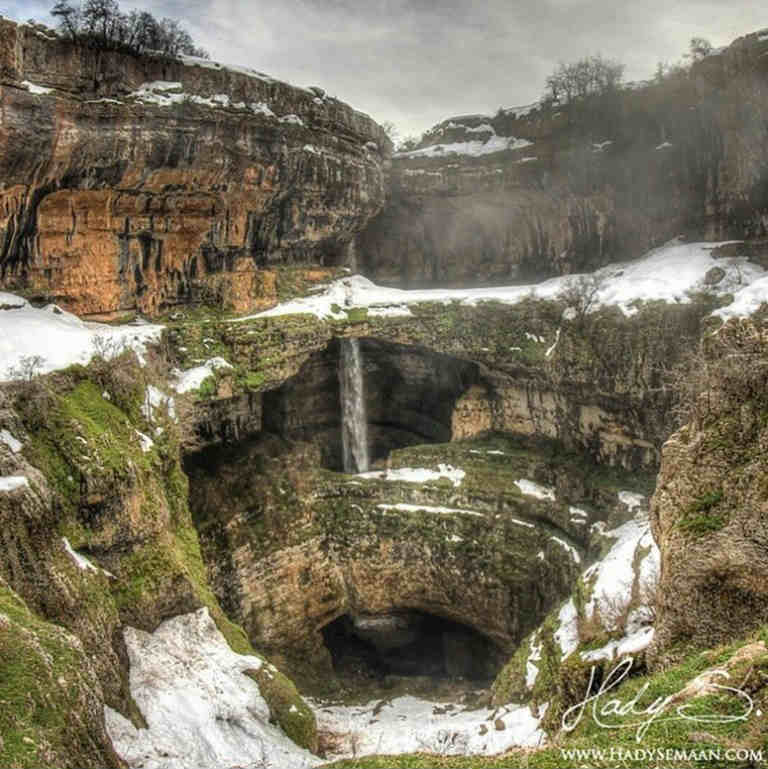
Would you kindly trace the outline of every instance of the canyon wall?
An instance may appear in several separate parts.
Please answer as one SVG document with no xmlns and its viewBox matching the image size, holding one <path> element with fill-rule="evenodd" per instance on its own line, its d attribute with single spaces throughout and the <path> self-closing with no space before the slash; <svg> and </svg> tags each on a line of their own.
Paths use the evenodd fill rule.
<svg viewBox="0 0 768 769">
<path fill-rule="evenodd" d="M 0 20 L 0 262 L 3 286 L 36 298 L 59 302 L 78 314 L 107 315 L 127 310 L 155 314 L 178 304 L 197 300 L 240 312 L 276 303 L 280 287 L 277 268 L 287 265 L 324 266 L 354 260 L 354 236 L 381 207 L 384 196 L 382 161 L 391 144 L 375 122 L 317 88 L 298 88 L 245 68 L 226 68 L 210 61 L 100 51 L 66 42 L 47 29 Z"/>
<path fill-rule="evenodd" d="M 763 149 L 768 138 L 768 88 L 766 84 L 768 35 L 759 32 L 737 39 L 732 45 L 694 64 L 689 75 L 638 84 L 572 104 L 539 104 L 499 111 L 496 115 L 470 115 L 448 119 L 427 132 L 416 150 L 393 156 L 389 205 L 374 219 L 361 238 L 360 257 L 366 275 L 375 280 L 404 286 L 505 283 L 584 271 L 612 262 L 632 258 L 680 234 L 701 240 L 765 238 L 768 228 L 768 163 Z"/>
</svg>

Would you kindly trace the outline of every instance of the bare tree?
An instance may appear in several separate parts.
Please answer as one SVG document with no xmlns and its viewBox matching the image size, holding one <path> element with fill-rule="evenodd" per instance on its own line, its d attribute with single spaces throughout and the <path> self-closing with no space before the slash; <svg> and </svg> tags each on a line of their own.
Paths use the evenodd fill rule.
<svg viewBox="0 0 768 769">
<path fill-rule="evenodd" d="M 8 368 L 8 377 L 12 380 L 24 382 L 30 382 L 40 376 L 45 363 L 45 358 L 39 355 L 22 356 L 16 365 Z"/>
<path fill-rule="evenodd" d="M 617 89 L 623 79 L 624 65 L 616 61 L 604 58 L 601 54 L 596 54 L 568 64 L 560 62 L 557 68 L 546 80 L 546 97 L 555 102 L 563 102 L 570 103 L 577 99 L 584 99 L 591 95 L 606 93 Z"/>
<path fill-rule="evenodd" d="M 152 51 L 171 56 L 188 55 L 208 58 L 207 52 L 195 44 L 190 34 L 175 19 L 165 18 L 158 20 L 149 12 L 134 10 L 129 13 L 122 13 L 117 0 L 86 0 L 82 5 L 76 5 L 68 0 L 57 0 L 50 13 L 59 20 L 59 31 L 71 40 L 104 49 L 125 50 L 137 53 Z"/>
<path fill-rule="evenodd" d="M 693 62 L 698 61 L 711 54 L 713 50 L 713 46 L 710 41 L 702 37 L 692 37 L 689 43 L 689 51 L 685 56 Z"/>
</svg>

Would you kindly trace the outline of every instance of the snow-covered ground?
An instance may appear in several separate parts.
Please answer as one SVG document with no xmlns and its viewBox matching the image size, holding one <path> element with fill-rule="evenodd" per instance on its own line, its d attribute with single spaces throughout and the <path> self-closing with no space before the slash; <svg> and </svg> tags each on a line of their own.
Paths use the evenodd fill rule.
<svg viewBox="0 0 768 769">
<path fill-rule="evenodd" d="M 45 373 L 77 363 L 86 364 L 94 353 L 94 342 L 98 337 L 111 345 L 115 352 L 119 352 L 123 346 L 133 348 L 141 358 L 147 344 L 159 338 L 162 326 L 151 324 L 114 326 L 86 322 L 54 305 L 38 308 L 32 307 L 25 299 L 9 293 L 0 292 L 0 313 L 0 379 L 10 378 L 10 369 L 18 366 L 22 358 L 36 355 L 42 357 L 38 373 Z"/>
<path fill-rule="evenodd" d="M 539 720 L 533 717 L 528 707 L 511 705 L 493 709 L 466 710 L 460 705 L 432 702 L 410 696 L 404 696 L 391 700 L 377 701 L 361 706 L 327 706 L 313 702 L 320 729 L 332 732 L 340 737 L 337 751 L 329 759 L 376 754 L 397 754 L 417 752 L 427 752 L 445 755 L 491 755 L 503 752 L 515 746 L 536 746 L 544 742 L 544 734 L 539 727 Z"/>
<path fill-rule="evenodd" d="M 301 769 L 321 763 L 319 759 L 296 745 L 277 727 L 270 723 L 269 709 L 255 681 L 243 674 L 246 669 L 258 670 L 264 663 L 258 658 L 234 653 L 216 627 L 205 607 L 195 612 L 175 617 L 163 623 L 151 634 L 128 627 L 124 632 L 130 663 L 130 692 L 149 725 L 147 729 L 137 729 L 119 713 L 106 707 L 105 714 L 107 728 L 116 750 L 131 766 L 146 769 L 187 769 L 192 766 L 219 769 L 244 766 Z"/>
<path fill-rule="evenodd" d="M 185 769 L 192 766 L 219 769 L 238 767 L 302 769 L 325 762 L 293 744 L 279 728 L 270 723 L 269 709 L 256 683 L 243 672 L 266 664 L 260 658 L 233 653 L 205 608 L 164 621 L 153 634 L 128 627 L 123 631 L 129 656 L 131 693 L 149 727 L 139 730 L 115 710 L 105 707 L 106 726 L 117 752 L 133 767 L 148 769 Z M 377 700 L 361 706 L 343 706 L 311 701 L 320 729 L 335 735 L 337 748 L 326 760 L 379 753 L 434 752 L 440 754 L 497 754 L 515 746 L 536 746 L 545 740 L 538 721 L 525 706 L 508 705 L 501 708 L 468 710 L 459 704 L 433 702 L 405 695 L 388 701 Z M 94 567 L 69 547 L 67 551 L 83 569 Z"/>
<path fill-rule="evenodd" d="M 610 660 L 625 654 L 637 654 L 648 646 L 654 637 L 652 603 L 660 567 L 660 553 L 651 535 L 645 497 L 633 492 L 621 491 L 618 499 L 634 512 L 634 518 L 612 530 L 600 532 L 605 536 L 614 540 L 607 554 L 583 572 L 580 578 L 586 592 L 591 596 L 584 608 L 585 618 L 597 618 L 606 632 L 623 631 L 622 637 L 610 641 L 602 647 L 582 654 L 583 659 L 593 661 L 604 659 Z M 571 655 L 579 645 L 579 618 L 573 598 L 563 604 L 558 613 L 558 627 L 554 635 L 563 659 Z M 541 656 L 541 633 L 537 631 L 531 636 L 529 653 L 526 664 L 526 682 L 529 689 L 536 682 Z M 637 606 L 626 615 L 626 608 L 633 597 L 633 585 L 637 586 Z"/>
<path fill-rule="evenodd" d="M 450 481 L 454 487 L 460 486 L 466 474 L 464 470 L 440 463 L 436 470 L 424 468 L 404 468 L 388 469 L 384 471 L 371 471 L 358 474 L 359 478 L 418 483 L 424 483 L 444 478 Z"/>
<path fill-rule="evenodd" d="M 232 365 L 222 357 L 215 357 L 206 361 L 200 365 L 184 371 L 174 370 L 175 380 L 172 385 L 175 390 L 180 393 L 184 393 L 198 389 L 206 379 L 214 374 L 218 369 L 233 369 Z"/>
<path fill-rule="evenodd" d="M 462 142 L 445 143 L 432 145 L 420 149 L 394 154 L 395 158 L 424 158 L 441 157 L 456 154 L 476 157 L 503 151 L 520 149 L 533 145 L 531 141 L 520 138 L 498 136 L 489 125 L 485 131 L 490 128 L 491 134 L 487 139 L 474 139 Z M 477 131 L 477 129 L 466 129 L 470 131 Z"/>
<path fill-rule="evenodd" d="M 768 299 L 768 273 L 743 257 L 714 258 L 712 251 L 719 243 L 682 243 L 675 240 L 631 262 L 610 265 L 590 274 L 555 277 L 537 284 L 465 289 L 431 289 L 409 290 L 382 287 L 359 275 L 350 276 L 336 281 L 313 295 L 281 304 L 267 311 L 246 318 L 276 316 L 295 313 L 309 313 L 321 318 L 343 319 L 352 308 L 367 308 L 371 315 L 411 315 L 408 305 L 421 302 L 457 302 L 468 305 L 491 300 L 514 305 L 526 298 L 554 299 L 586 279 L 588 288 L 594 288 L 592 309 L 614 304 L 629 316 L 636 312 L 635 302 L 657 300 L 682 303 L 690 302 L 690 293 L 705 291 L 718 295 L 733 294 L 735 302 L 715 314 L 724 318 L 736 315 L 747 315 Z M 726 273 L 716 286 L 707 286 L 704 278 L 713 267 L 720 267 Z"/>
</svg>

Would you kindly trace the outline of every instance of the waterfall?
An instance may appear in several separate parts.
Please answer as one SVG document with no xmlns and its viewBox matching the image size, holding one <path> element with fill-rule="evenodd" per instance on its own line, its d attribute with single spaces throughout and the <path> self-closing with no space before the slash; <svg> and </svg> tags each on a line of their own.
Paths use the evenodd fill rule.
<svg viewBox="0 0 768 769">
<path fill-rule="evenodd" d="M 346 473 L 366 472 L 369 466 L 364 384 L 359 340 L 355 338 L 343 338 L 341 342 L 339 373 L 342 420 L 341 424 L 343 459 L 343 468 Z"/>
</svg>

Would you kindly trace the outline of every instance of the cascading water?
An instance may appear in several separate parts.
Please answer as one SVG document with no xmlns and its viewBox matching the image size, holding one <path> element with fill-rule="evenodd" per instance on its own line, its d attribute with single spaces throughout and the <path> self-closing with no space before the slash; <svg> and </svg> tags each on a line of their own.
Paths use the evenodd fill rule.
<svg viewBox="0 0 768 769">
<path fill-rule="evenodd" d="M 342 422 L 341 428 L 342 436 L 343 466 L 344 472 L 349 473 L 366 472 L 369 466 L 367 428 L 363 374 L 359 340 L 355 338 L 343 338 L 341 342 L 341 350 L 339 370 Z"/>
</svg>

